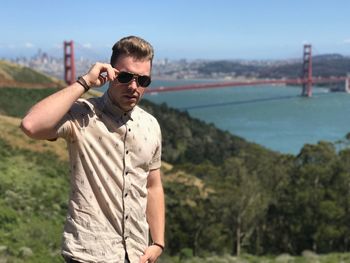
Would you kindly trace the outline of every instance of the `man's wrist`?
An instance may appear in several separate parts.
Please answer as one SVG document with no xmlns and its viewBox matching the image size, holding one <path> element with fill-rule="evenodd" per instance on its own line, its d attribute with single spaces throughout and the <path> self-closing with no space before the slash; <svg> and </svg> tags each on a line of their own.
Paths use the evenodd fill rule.
<svg viewBox="0 0 350 263">
<path fill-rule="evenodd" d="M 82 87 L 83 85 L 84 91 L 85 92 L 86 92 L 91 88 L 82 76 L 79 76 L 77 80 L 77 84 L 78 82 Z"/>
<path fill-rule="evenodd" d="M 152 245 L 153 246 L 159 246 L 157 247 L 161 248 L 162 252 L 164 251 L 165 247 L 164 245 L 157 242 L 153 242 Z"/>
</svg>

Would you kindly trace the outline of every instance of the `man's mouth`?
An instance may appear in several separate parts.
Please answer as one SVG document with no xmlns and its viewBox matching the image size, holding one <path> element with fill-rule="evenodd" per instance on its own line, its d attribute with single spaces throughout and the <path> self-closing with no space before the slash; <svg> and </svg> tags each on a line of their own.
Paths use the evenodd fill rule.
<svg viewBox="0 0 350 263">
<path fill-rule="evenodd" d="M 130 100 L 137 100 L 137 96 L 131 95 L 126 94 L 125 97 Z"/>
</svg>

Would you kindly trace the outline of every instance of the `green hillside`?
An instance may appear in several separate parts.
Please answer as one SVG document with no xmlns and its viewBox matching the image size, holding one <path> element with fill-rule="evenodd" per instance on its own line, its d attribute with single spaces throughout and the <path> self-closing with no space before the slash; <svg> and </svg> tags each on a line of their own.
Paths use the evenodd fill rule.
<svg viewBox="0 0 350 263">
<path fill-rule="evenodd" d="M 57 89 L 49 88 L 44 88 L 39 91 L 37 89 L 21 88 L 14 87 L 12 88 L 7 87 L 3 88 L 0 88 L 0 114 L 21 118 L 30 108 L 33 104 L 43 98 L 43 96 L 48 96 L 58 90 Z"/>
<path fill-rule="evenodd" d="M 66 204 L 69 190 L 67 174 L 68 173 L 66 155 L 61 156 L 61 150 L 65 149 L 63 141 L 54 143 L 29 140 L 22 135 L 18 128 L 20 119 L 0 116 L 0 262 L 29 263 L 63 262 L 60 253 L 61 234 L 66 210 Z M 183 172 L 173 172 L 164 170 L 164 183 L 167 196 L 167 251 L 158 262 L 163 263 L 197 263 L 230 262 L 234 263 L 259 262 L 299 262 L 303 263 L 314 262 L 326 263 L 350 262 L 350 253 L 335 253 L 325 256 L 318 255 L 310 251 L 304 251 L 302 255 L 297 257 L 286 253 L 274 256 L 255 256 L 243 254 L 239 257 L 230 255 L 229 251 L 222 250 L 228 240 L 220 222 L 225 219 L 226 215 L 225 207 L 237 197 L 231 196 L 224 205 L 218 198 L 218 193 L 202 180 Z M 197 249 L 209 249 L 207 253 L 197 253 L 195 258 L 190 245 L 196 232 L 200 238 Z M 196 167 L 203 172 L 213 174 L 213 171 Z M 243 184 L 241 194 L 248 189 Z M 233 195 L 235 189 L 225 189 Z M 57 145 L 57 149 L 52 149 L 52 145 Z M 173 169 L 170 165 L 164 165 L 169 169 Z M 230 196 L 226 192 L 225 199 Z M 226 188 L 229 187 L 225 178 Z M 217 222 L 212 220 L 217 217 Z"/>
<path fill-rule="evenodd" d="M 192 118 L 185 112 L 181 112 L 164 105 L 157 105 L 144 100 L 141 106 L 156 116 L 161 126 L 164 141 L 162 174 L 166 196 L 166 252 L 158 263 L 229 262 L 350 262 L 350 244 L 348 237 L 350 233 L 350 161 L 349 136 L 337 145 L 325 141 L 314 145 L 305 145 L 297 156 L 280 154 L 216 128 L 212 125 Z M 19 124 L 26 111 L 37 101 L 55 91 L 52 87 L 39 89 L 7 87 L 0 89 L 0 262 L 63 262 L 59 254 L 62 228 L 65 217 L 69 189 L 68 180 L 68 163 L 65 143 L 62 139 L 55 142 L 30 140 L 20 131 Z"/>
<path fill-rule="evenodd" d="M 48 151 L 42 152 L 16 147 L 10 144 L 0 137 L 0 212 L 0 262 L 62 262 L 60 255 L 60 237 L 67 207 L 68 188 L 68 177 L 67 179 L 68 168 L 67 161 L 60 161 L 54 153 Z"/>
<path fill-rule="evenodd" d="M 41 87 L 43 86 L 48 87 L 59 87 L 63 86 L 63 82 L 59 80 L 38 72 L 30 68 L 11 63 L 7 61 L 0 60 L 0 87 L 9 86 L 18 86 L 22 85 L 21 87 L 25 86 L 34 87 L 34 86 Z"/>
</svg>

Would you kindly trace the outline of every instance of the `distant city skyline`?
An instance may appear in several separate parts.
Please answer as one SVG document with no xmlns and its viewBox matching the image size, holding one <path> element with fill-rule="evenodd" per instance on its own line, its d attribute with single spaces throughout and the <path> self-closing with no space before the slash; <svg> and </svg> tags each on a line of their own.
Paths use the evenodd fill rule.
<svg viewBox="0 0 350 263">
<path fill-rule="evenodd" d="M 156 52 L 156 59 L 256 59 L 288 59 L 301 57 L 303 44 L 312 43 L 314 55 L 335 53 L 350 56 L 350 17 L 348 13 L 350 2 L 346 0 L 329 1 L 325 0 L 269 0 L 265 1 L 251 0 L 240 0 L 236 1 L 224 0 L 214 2 L 209 0 L 195 1 L 180 0 L 174 1 L 147 1 L 135 0 L 131 3 L 126 1 L 119 2 L 111 0 L 101 1 L 64 0 L 56 1 L 22 0 L 12 0 L 1 3 L 0 14 L 0 58 L 9 58 L 34 55 L 40 49 L 50 55 L 62 56 L 63 52 L 63 41 L 73 40 L 76 45 L 76 55 L 98 60 L 108 59 L 111 48 L 115 41 L 126 35 L 138 35 L 151 42 Z"/>
</svg>

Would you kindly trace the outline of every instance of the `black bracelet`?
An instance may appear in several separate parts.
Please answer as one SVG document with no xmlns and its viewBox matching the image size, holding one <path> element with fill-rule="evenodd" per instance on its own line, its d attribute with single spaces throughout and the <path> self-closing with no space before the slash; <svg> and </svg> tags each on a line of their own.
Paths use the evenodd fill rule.
<svg viewBox="0 0 350 263">
<path fill-rule="evenodd" d="M 152 245 L 160 247 L 162 250 L 163 252 L 164 250 L 164 246 L 158 243 L 154 242 L 153 241 Z"/>
<path fill-rule="evenodd" d="M 77 84 L 78 83 L 83 86 L 83 87 L 85 91 L 83 92 L 87 92 L 91 87 L 90 87 L 82 76 L 79 76 L 77 80 Z"/>
</svg>

